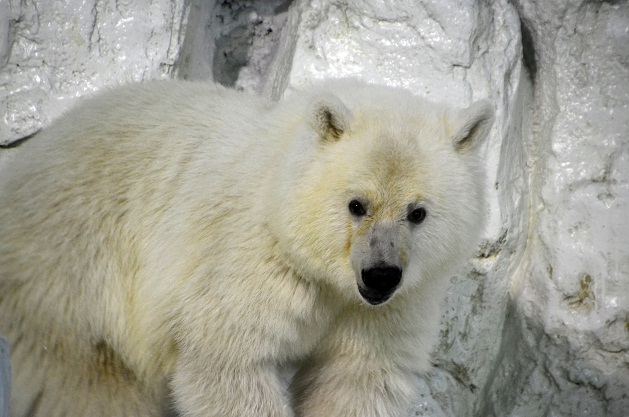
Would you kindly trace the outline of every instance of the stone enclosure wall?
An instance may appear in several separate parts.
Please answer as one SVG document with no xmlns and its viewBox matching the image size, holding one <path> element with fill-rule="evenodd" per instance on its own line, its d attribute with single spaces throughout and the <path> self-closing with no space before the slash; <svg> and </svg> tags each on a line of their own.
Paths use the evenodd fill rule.
<svg viewBox="0 0 629 417">
<path fill-rule="evenodd" d="M 414 416 L 555 416 L 629 416 L 629 1 L 475 0 L 245 0 L 223 1 L 195 0 L 70 0 L 66 1 L 0 0 L 0 147 L 0 164 L 20 149 L 9 145 L 45 126 L 80 97 L 109 86 L 158 78 L 206 79 L 277 99 L 318 79 L 349 76 L 403 87 L 433 100 L 463 106 L 483 97 L 492 100 L 498 117 L 484 154 L 488 173 L 489 225 L 476 257 L 454 279 L 444 307 L 440 339 L 435 347 L 433 371 L 419 379 Z"/>
</svg>

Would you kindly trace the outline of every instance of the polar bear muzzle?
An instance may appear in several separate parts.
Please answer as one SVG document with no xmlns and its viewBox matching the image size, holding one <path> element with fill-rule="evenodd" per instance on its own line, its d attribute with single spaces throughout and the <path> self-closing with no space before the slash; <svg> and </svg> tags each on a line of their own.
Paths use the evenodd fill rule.
<svg viewBox="0 0 629 417">
<path fill-rule="evenodd" d="M 400 284 L 402 276 L 402 270 L 395 266 L 383 265 L 376 267 L 362 270 L 361 275 L 363 286 L 359 284 L 359 291 L 362 297 L 371 305 L 377 305 L 385 302 L 391 297 Z"/>
</svg>

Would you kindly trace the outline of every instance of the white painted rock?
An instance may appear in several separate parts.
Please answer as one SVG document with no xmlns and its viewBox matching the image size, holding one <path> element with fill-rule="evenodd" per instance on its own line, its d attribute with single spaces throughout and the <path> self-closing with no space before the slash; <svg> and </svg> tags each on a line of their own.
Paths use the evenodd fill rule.
<svg viewBox="0 0 629 417">
<path fill-rule="evenodd" d="M 629 416 L 629 134 L 629 3 L 623 2 L 541 2 L 523 0 L 517 5 L 534 49 L 536 62 L 533 141 L 531 188 L 532 194 L 531 227 L 526 258 L 512 279 L 514 307 L 503 349 L 504 355 L 487 401 L 497 416 Z"/>
<path fill-rule="evenodd" d="M 48 123 L 75 102 L 76 98 L 107 86 L 153 78 L 168 77 L 178 53 L 184 1 L 125 2 L 86 0 L 27 2 L 16 0 L 2 0 L 0 4 L 0 123 L 0 145 L 32 133 Z"/>
</svg>

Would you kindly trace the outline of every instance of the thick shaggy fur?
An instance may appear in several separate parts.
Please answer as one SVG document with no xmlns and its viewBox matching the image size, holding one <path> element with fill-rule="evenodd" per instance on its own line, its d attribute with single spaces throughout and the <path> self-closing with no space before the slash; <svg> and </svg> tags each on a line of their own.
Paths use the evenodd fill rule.
<svg viewBox="0 0 629 417">
<path fill-rule="evenodd" d="M 349 417 L 402 417 L 414 391 L 413 376 L 425 368 L 440 316 L 439 307 L 450 275 L 474 250 L 483 220 L 482 169 L 475 150 L 491 126 L 492 110 L 483 102 L 458 112 L 428 103 L 404 91 L 349 81 L 330 82 L 277 104 L 208 84 L 171 81 L 130 86 L 101 94 L 74 109 L 23 145 L 0 174 L 0 332 L 10 337 L 14 378 L 11 404 L 13 417 L 162 416 L 174 410 L 182 416 Z M 361 271 L 386 262 L 404 271 L 394 292 L 376 302 L 361 294 Z M 278 366 L 291 362 L 302 364 L 288 393 L 278 375 Z M 427 216 L 419 225 L 409 221 L 409 209 L 423 208 Z M 362 204 L 365 214 L 347 209 L 354 199 Z"/>
</svg>

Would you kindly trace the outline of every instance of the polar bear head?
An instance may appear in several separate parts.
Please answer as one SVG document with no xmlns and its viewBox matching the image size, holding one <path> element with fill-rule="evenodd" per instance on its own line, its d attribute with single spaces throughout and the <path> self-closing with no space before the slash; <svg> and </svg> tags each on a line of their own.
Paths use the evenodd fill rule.
<svg viewBox="0 0 629 417">
<path fill-rule="evenodd" d="M 336 289 L 349 298 L 358 299 L 370 305 L 379 305 L 393 299 L 396 294 L 434 280 L 447 281 L 449 273 L 464 262 L 476 248 L 478 236 L 483 225 L 483 166 L 477 151 L 492 125 L 493 112 L 488 102 L 480 101 L 463 110 L 455 110 L 429 103 L 403 90 L 354 82 L 341 81 L 328 84 L 310 94 L 302 107 L 303 119 L 286 158 L 277 191 L 274 217 L 279 241 L 290 262 L 304 278 L 319 281 Z M 292 103 L 290 112 L 300 107 Z"/>
</svg>

